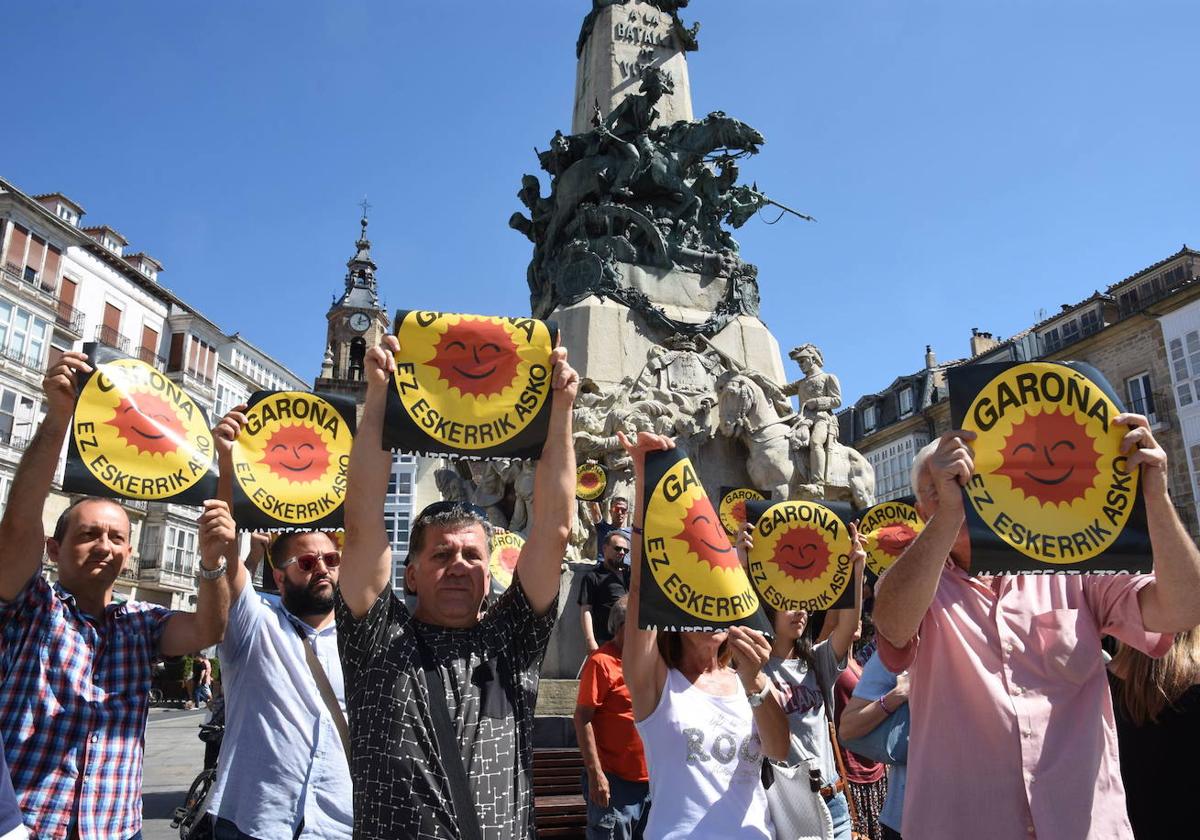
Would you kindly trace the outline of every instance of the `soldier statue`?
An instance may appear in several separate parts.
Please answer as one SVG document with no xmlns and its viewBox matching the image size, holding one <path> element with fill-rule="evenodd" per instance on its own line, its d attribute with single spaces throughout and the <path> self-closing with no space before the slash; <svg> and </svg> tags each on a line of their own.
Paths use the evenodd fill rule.
<svg viewBox="0 0 1200 840">
<path fill-rule="evenodd" d="M 828 452 L 838 438 L 838 425 L 834 413 L 841 404 L 840 383 L 835 375 L 823 371 L 823 354 L 814 344 L 805 344 L 791 350 L 789 356 L 797 363 L 804 375 L 803 379 L 786 385 L 783 390 L 787 396 L 797 396 L 800 403 L 800 419 L 793 440 L 797 450 L 806 446 L 809 450 L 810 486 L 802 488 L 814 498 L 823 498 L 827 474 Z"/>
</svg>

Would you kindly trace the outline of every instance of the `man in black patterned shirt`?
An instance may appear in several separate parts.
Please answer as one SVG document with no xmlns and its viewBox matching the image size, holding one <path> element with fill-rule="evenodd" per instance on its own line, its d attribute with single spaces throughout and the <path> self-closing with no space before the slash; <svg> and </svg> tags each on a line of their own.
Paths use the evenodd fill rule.
<svg viewBox="0 0 1200 840">
<path fill-rule="evenodd" d="M 423 661 L 439 675 L 484 840 L 522 840 L 536 837 L 532 819 L 532 729 L 540 666 L 555 622 L 561 565 L 570 533 L 576 482 L 571 415 L 579 380 L 561 347 L 552 352 L 550 431 L 536 471 L 531 528 L 509 589 L 481 615 L 480 608 L 490 585 L 488 569 L 490 525 L 479 514 L 462 504 L 438 503 L 420 513 L 412 528 L 405 580 L 417 603 L 411 612 L 391 586 L 392 558 L 382 513 L 392 458 L 380 445 L 387 393 L 394 368 L 395 337 L 365 355 L 367 396 L 351 456 L 345 507 L 346 539 L 335 609 L 351 730 L 351 775 L 354 787 L 354 835 L 357 840 L 456 840 L 466 836 L 437 743 Z"/>
</svg>

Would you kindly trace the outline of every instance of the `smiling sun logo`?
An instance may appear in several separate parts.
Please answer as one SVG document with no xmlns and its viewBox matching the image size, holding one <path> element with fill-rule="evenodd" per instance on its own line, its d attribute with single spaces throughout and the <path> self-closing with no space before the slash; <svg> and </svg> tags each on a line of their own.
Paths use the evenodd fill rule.
<svg viewBox="0 0 1200 840">
<path fill-rule="evenodd" d="M 750 575 L 763 600 L 776 609 L 787 610 L 806 609 L 810 611 L 830 608 L 846 588 L 851 578 L 850 550 L 851 543 L 847 527 L 832 510 L 815 502 L 790 501 L 775 504 L 766 509 L 755 523 L 754 544 L 749 556 Z"/>
<path fill-rule="evenodd" d="M 759 605 L 755 592 L 690 461 L 677 452 L 655 452 L 647 457 L 648 484 L 653 487 L 645 501 L 643 569 L 652 577 L 660 592 L 690 617 L 690 627 L 699 619 L 707 626 L 735 623 L 756 613 Z M 651 470 L 651 464 L 668 462 L 675 459 L 656 481 Z"/>
<path fill-rule="evenodd" d="M 589 462 L 580 465 L 577 469 L 577 478 L 576 495 L 578 499 L 585 501 L 594 501 L 602 497 L 607 488 L 608 480 L 607 472 L 603 466 L 599 464 Z"/>
<path fill-rule="evenodd" d="M 440 371 L 441 379 L 464 395 L 493 396 L 502 392 L 513 384 L 519 362 L 516 345 L 510 334 L 500 323 L 485 318 L 464 318 L 456 324 L 450 324 L 438 343 L 436 353 L 430 363 Z"/>
<path fill-rule="evenodd" d="M 188 394 L 155 368 L 139 360 L 122 358 L 95 364 L 96 370 L 81 388 L 72 423 L 72 441 L 88 473 L 119 497 L 145 500 L 162 500 L 176 497 L 192 487 L 212 470 L 213 443 L 206 416 Z"/>
<path fill-rule="evenodd" d="M 408 418 L 419 433 L 433 439 L 441 448 L 437 451 L 492 450 L 518 437 L 547 406 L 550 391 L 552 336 L 546 324 L 540 320 L 409 311 L 398 314 L 396 334 L 401 350 L 396 354 L 395 391 Z M 414 440 L 413 448 L 423 448 Z"/>
<path fill-rule="evenodd" d="M 682 528 L 675 538 L 686 541 L 692 553 L 714 569 L 730 569 L 738 567 L 739 560 L 728 536 L 720 526 L 718 518 L 707 495 L 701 495 L 692 502 L 683 519 Z"/>
<path fill-rule="evenodd" d="M 297 424 L 282 426 L 271 434 L 266 443 L 262 461 L 279 478 L 295 483 L 312 482 L 323 476 L 330 463 L 330 451 L 325 439 L 312 427 Z"/>
<path fill-rule="evenodd" d="M 143 391 L 130 393 L 122 397 L 116 408 L 114 416 L 107 422 L 115 428 L 122 439 L 143 454 L 160 454 L 175 451 L 184 440 L 186 433 L 184 420 L 168 402 L 155 394 Z"/>
<path fill-rule="evenodd" d="M 749 488 L 723 488 L 720 502 L 718 508 L 718 512 L 723 529 L 733 540 L 748 520 L 746 506 L 747 501 L 763 501 L 766 497 L 756 490 Z"/>
<path fill-rule="evenodd" d="M 925 524 L 913 505 L 898 501 L 887 501 L 873 506 L 862 517 L 859 526 L 867 556 L 867 567 L 877 575 L 889 568 L 921 531 Z"/>
<path fill-rule="evenodd" d="M 504 592 L 511 584 L 512 578 L 516 570 L 517 562 L 525 542 L 521 534 L 496 529 L 491 539 L 489 569 L 492 581 L 492 589 L 496 592 Z"/>
<path fill-rule="evenodd" d="M 1101 385 L 1073 366 L 1038 362 L 1003 367 L 974 397 L 962 424 L 979 435 L 974 443 L 976 474 L 966 489 L 967 500 L 986 526 L 1013 549 L 1034 560 L 1061 566 L 1093 559 L 1109 548 L 1121 533 L 1134 507 L 1138 476 L 1127 472 L 1118 446 L 1127 428 L 1112 422 L 1120 410 Z"/>
<path fill-rule="evenodd" d="M 1039 414 L 1029 414 L 1013 427 L 1002 448 L 1003 464 L 993 472 L 1008 477 L 1015 489 L 1045 505 L 1070 504 L 1082 498 L 1098 477 L 1100 455 L 1085 425 L 1072 415 L 1049 409 Z"/>
<path fill-rule="evenodd" d="M 344 499 L 347 469 L 354 431 L 348 418 L 331 403 L 317 394 L 293 391 L 257 393 L 246 413 L 247 423 L 234 443 L 233 456 L 235 477 L 239 488 L 259 517 L 267 517 L 271 523 L 265 527 L 307 525 L 325 519 L 340 507 Z"/>
</svg>

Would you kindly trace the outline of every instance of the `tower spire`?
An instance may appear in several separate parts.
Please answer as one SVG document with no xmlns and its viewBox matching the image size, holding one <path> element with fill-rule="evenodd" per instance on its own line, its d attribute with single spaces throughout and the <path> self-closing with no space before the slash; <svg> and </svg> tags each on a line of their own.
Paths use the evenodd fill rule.
<svg viewBox="0 0 1200 840">
<path fill-rule="evenodd" d="M 371 206 L 364 197 L 360 205 L 362 212 L 360 220 L 361 231 L 356 243 L 356 253 L 347 263 L 347 272 L 345 278 L 345 292 L 335 306 L 342 306 L 364 308 L 379 308 L 379 303 L 375 273 L 377 269 L 370 252 L 371 243 L 367 236 L 368 212 Z"/>
</svg>

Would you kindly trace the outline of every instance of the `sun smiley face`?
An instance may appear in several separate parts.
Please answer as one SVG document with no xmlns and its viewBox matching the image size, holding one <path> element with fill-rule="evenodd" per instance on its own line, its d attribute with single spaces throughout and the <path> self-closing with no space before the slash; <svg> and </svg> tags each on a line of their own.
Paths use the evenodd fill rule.
<svg viewBox="0 0 1200 840">
<path fill-rule="evenodd" d="M 1082 498 L 1092 486 L 1099 473 L 1099 453 L 1085 426 L 1074 417 L 1051 409 L 1036 415 L 1028 415 L 1015 425 L 1010 435 L 1006 438 L 1002 452 L 1003 463 L 994 471 L 1009 478 L 1015 489 L 1045 505 L 1070 503 Z"/>
<path fill-rule="evenodd" d="M 176 451 L 186 439 L 186 431 L 184 421 L 167 401 L 152 393 L 137 391 L 129 391 L 115 408 L 115 415 L 107 422 L 115 427 L 120 437 L 129 445 L 134 447 L 144 454 L 161 454 Z"/>
<path fill-rule="evenodd" d="M 714 569 L 734 569 L 739 567 L 739 559 L 707 496 L 701 495 L 692 502 L 682 522 L 683 528 L 676 537 L 685 541 L 694 554 Z"/>
<path fill-rule="evenodd" d="M 330 464 L 330 452 L 327 443 L 314 429 L 303 425 L 288 425 L 277 429 L 267 441 L 261 460 L 276 476 L 293 483 L 311 483 L 324 475 Z"/>
<path fill-rule="evenodd" d="M 823 575 L 828 567 L 831 553 L 825 540 L 819 532 L 812 528 L 798 526 L 782 536 L 776 545 L 774 559 L 782 572 L 797 581 L 815 580 Z"/>
<path fill-rule="evenodd" d="M 441 337 L 430 364 L 437 368 L 443 380 L 461 393 L 477 396 L 492 396 L 500 393 L 512 385 L 516 377 L 519 360 L 517 347 L 506 329 L 499 323 L 481 319 L 465 318 L 457 323 L 451 324 Z"/>
<path fill-rule="evenodd" d="M 875 536 L 875 545 L 882 551 L 893 558 L 897 558 L 912 541 L 916 536 L 917 532 L 908 523 L 900 522 L 881 527 Z"/>
<path fill-rule="evenodd" d="M 510 579 L 513 573 L 515 572 L 521 549 L 518 547 L 511 546 L 501 549 L 496 557 L 496 562 L 498 566 L 505 571 Z"/>
</svg>

